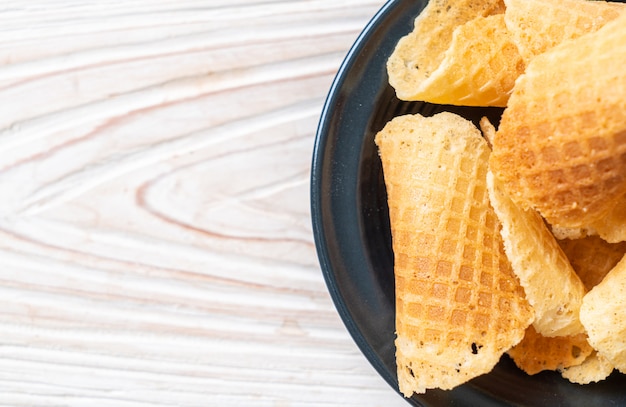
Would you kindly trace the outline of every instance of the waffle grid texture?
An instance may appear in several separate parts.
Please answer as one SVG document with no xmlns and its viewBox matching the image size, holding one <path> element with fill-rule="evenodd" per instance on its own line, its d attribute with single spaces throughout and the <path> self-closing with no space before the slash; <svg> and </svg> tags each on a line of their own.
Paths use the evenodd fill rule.
<svg viewBox="0 0 626 407">
<path fill-rule="evenodd" d="M 611 244 L 598 236 L 587 236 L 579 239 L 567 239 L 559 240 L 558 243 L 563 250 L 577 274 L 581 279 L 587 289 L 591 289 L 603 280 L 607 273 L 623 258 L 626 253 L 626 241 Z"/>
<path fill-rule="evenodd" d="M 506 25 L 513 37 L 525 62 L 529 62 L 533 57 L 542 53 L 566 40 L 577 38 L 587 33 L 596 31 L 606 23 L 618 17 L 621 11 L 626 9 L 624 4 L 601 1 L 563 0 L 504 0 L 506 6 L 505 19 Z"/>
<path fill-rule="evenodd" d="M 390 84 L 395 88 L 398 98 L 402 100 L 417 100 L 443 104 L 486 106 L 505 106 L 516 77 L 524 70 L 524 63 L 504 24 L 504 4 L 502 0 L 433 0 L 416 20 L 414 30 L 399 41 L 387 64 Z"/>
<path fill-rule="evenodd" d="M 485 183 L 489 151 L 486 143 L 472 123 L 450 113 L 442 113 L 428 119 L 417 116 L 405 116 L 392 120 L 377 137 L 387 189 L 395 260 L 397 355 L 400 388 L 403 393 L 422 392 L 427 388 L 451 388 L 493 368 L 502 354 L 522 338 L 524 329 L 532 321 L 532 312 L 504 254 L 499 231 L 499 223 L 490 205 Z"/>
<path fill-rule="evenodd" d="M 626 192 L 626 99 L 622 98 L 626 91 L 626 12 L 596 32 L 562 44 L 534 58 L 527 67 L 526 73 L 518 79 L 494 141 L 491 165 L 496 176 L 504 182 L 504 187 L 511 197 L 524 208 L 536 208 L 550 224 L 560 227 L 583 227 L 591 224 L 609 212 Z"/>
</svg>

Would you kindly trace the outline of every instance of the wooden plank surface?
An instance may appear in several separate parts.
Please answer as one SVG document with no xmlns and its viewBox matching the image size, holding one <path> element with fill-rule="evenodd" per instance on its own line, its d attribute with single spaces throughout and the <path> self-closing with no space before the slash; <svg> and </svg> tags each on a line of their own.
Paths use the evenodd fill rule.
<svg viewBox="0 0 626 407">
<path fill-rule="evenodd" d="M 309 216 L 309 169 L 315 129 L 325 94 L 347 49 L 383 1 L 341 0 L 282 1 L 242 0 L 114 0 L 91 2 L 83 0 L 4 0 L 0 6 L 0 406 L 400 406 L 407 405 L 374 371 L 349 337 L 330 300 L 317 262 Z"/>
</svg>

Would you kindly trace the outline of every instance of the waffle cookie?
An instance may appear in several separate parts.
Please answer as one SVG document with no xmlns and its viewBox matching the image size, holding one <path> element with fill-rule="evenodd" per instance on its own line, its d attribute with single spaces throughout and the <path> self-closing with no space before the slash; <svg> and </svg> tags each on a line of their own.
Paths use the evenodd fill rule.
<svg viewBox="0 0 626 407">
<path fill-rule="evenodd" d="M 586 290 L 581 280 L 576 274 L 569 261 L 539 214 L 533 210 L 524 210 L 517 206 L 503 190 L 491 172 L 487 176 L 487 185 L 491 203 L 502 225 L 501 232 L 507 256 L 525 291 L 526 297 L 535 311 L 535 318 L 533 325 L 537 332 L 547 337 L 583 334 L 584 329 L 579 320 L 579 309 Z"/>
<path fill-rule="evenodd" d="M 606 215 L 626 193 L 626 77 L 626 13 L 622 13 L 619 17 L 609 22 L 597 31 L 563 43 L 533 58 L 517 81 L 495 137 L 491 159 L 491 169 L 512 199 L 523 208 L 535 208 L 552 226 L 572 228 L 585 227 Z"/>
<path fill-rule="evenodd" d="M 600 1 L 578 0 L 504 0 L 506 5 L 505 19 L 506 25 L 525 63 L 529 62 L 533 57 L 542 53 L 566 40 L 577 38 L 587 33 L 596 31 L 606 23 L 618 17 L 626 5 L 619 3 Z"/>
<path fill-rule="evenodd" d="M 626 242 L 610 243 L 597 236 L 588 236 L 578 239 L 566 239 L 557 241 L 559 245 L 569 260 L 573 268 L 588 290 L 599 284 L 610 270 L 623 258 L 626 253 Z"/>
<path fill-rule="evenodd" d="M 604 380 L 613 372 L 614 368 L 612 364 L 604 357 L 593 351 L 584 361 L 582 364 L 560 369 L 561 375 L 572 383 L 581 384 L 587 384 Z"/>
<path fill-rule="evenodd" d="M 625 194 L 609 212 L 599 219 L 584 227 L 577 228 L 559 227 L 551 226 L 551 230 L 557 239 L 579 239 L 588 236 L 598 236 L 603 240 L 609 243 L 615 244 L 626 241 L 626 196 Z"/>
<path fill-rule="evenodd" d="M 505 106 L 517 77 L 523 72 L 525 65 L 505 25 L 502 2 L 491 0 L 432 0 L 416 20 L 414 30 L 399 41 L 387 64 L 390 84 L 394 87 L 399 100 L 416 100 L 434 103 L 473 106 Z"/>
<path fill-rule="evenodd" d="M 503 353 L 521 340 L 528 325 L 532 322 L 533 313 L 503 251 L 497 217 L 490 206 L 485 183 L 489 150 L 478 129 L 470 122 L 454 114 L 445 112 L 427 118 L 420 115 L 404 115 L 391 120 L 376 136 L 375 141 L 379 149 L 387 191 L 394 257 L 396 300 L 396 358 L 400 391 L 408 397 L 431 388 L 450 389 L 475 377 L 491 371 Z"/>
<path fill-rule="evenodd" d="M 533 375 L 545 370 L 556 370 L 568 368 L 582 364 L 594 350 L 587 341 L 586 335 L 583 333 L 571 336 L 546 337 L 536 332 L 532 325 L 527 330 L 523 339 L 521 342 L 508 351 L 508 354 L 519 368 L 528 374 Z"/>
<path fill-rule="evenodd" d="M 580 319 L 587 331 L 590 344 L 617 369 L 622 373 L 626 373 L 626 256 L 609 272 L 601 282 L 585 295 L 580 312 Z"/>
<path fill-rule="evenodd" d="M 626 194 L 617 203 L 607 214 L 590 225 L 588 233 L 592 234 L 596 234 L 608 242 L 615 243 L 626 241 Z"/>
</svg>

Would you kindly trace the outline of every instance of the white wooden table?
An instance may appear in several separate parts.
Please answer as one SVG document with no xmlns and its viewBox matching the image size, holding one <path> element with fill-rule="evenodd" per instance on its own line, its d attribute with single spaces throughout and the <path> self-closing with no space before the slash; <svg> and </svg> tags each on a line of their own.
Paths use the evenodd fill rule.
<svg viewBox="0 0 626 407">
<path fill-rule="evenodd" d="M 105 0 L 1 0 L 0 5 L 0 406 L 406 406 L 405 402 L 377 375 L 348 335 L 328 295 L 316 257 L 309 215 L 309 174 L 314 134 L 324 98 L 345 52 L 384 0 Z"/>
</svg>

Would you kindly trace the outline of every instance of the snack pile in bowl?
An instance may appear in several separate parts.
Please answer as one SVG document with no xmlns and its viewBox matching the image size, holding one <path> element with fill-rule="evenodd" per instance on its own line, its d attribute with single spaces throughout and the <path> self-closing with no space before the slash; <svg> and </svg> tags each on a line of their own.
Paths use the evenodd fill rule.
<svg viewBox="0 0 626 407">
<path fill-rule="evenodd" d="M 497 129 L 485 118 L 477 125 L 452 112 L 444 112 L 428 117 L 417 114 L 394 117 L 376 136 L 387 193 L 392 240 L 396 294 L 396 360 L 400 391 L 408 397 L 431 388 L 450 389 L 492 370 L 503 354 L 508 354 L 520 369 L 531 375 L 544 370 L 555 370 L 568 380 L 579 385 L 603 380 L 616 370 L 626 374 L 626 112 L 626 4 L 591 0 L 431 0 L 415 21 L 414 30 L 399 41 L 387 64 L 389 81 L 399 99 L 460 106 L 504 107 Z"/>
</svg>

